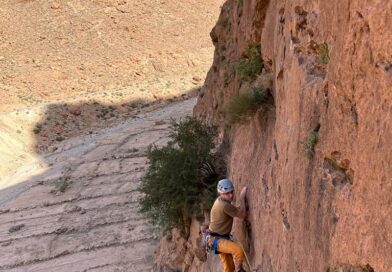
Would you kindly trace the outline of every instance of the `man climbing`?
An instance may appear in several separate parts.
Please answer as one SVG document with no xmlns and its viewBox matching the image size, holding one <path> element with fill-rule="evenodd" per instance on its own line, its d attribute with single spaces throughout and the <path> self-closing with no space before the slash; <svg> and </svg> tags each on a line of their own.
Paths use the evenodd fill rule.
<svg viewBox="0 0 392 272">
<path fill-rule="evenodd" d="M 230 234 L 233 223 L 233 218 L 236 217 L 244 219 L 246 214 L 245 204 L 245 200 L 247 188 L 243 187 L 240 194 L 240 206 L 238 207 L 231 204 L 234 198 L 234 187 L 230 179 L 223 179 L 218 182 L 217 190 L 219 195 L 214 203 L 210 213 L 210 224 L 209 228 L 211 232 L 211 236 L 212 240 L 211 245 L 213 251 L 218 251 L 220 254 L 220 258 L 224 268 L 224 272 L 245 271 L 242 267 L 242 264 L 245 256 L 241 246 L 230 239 Z"/>
</svg>

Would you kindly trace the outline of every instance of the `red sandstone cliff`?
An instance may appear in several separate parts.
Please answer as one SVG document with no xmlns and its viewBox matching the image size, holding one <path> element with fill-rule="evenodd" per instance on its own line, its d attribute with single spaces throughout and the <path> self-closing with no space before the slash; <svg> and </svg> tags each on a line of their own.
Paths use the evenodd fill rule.
<svg viewBox="0 0 392 272">
<path fill-rule="evenodd" d="M 235 233 L 245 244 L 252 267 L 264 272 L 277 271 L 299 271 L 303 272 L 324 271 L 328 268 L 368 266 L 378 272 L 392 271 L 392 42 L 392 1 L 386 0 L 279 1 L 267 0 L 228 0 L 222 8 L 220 17 L 211 34 L 215 49 L 214 61 L 201 92 L 193 114 L 197 117 L 220 126 L 223 135 L 231 144 L 228 168 L 236 187 L 248 186 L 248 216 L 244 222 L 236 222 Z M 224 105 L 236 94 L 250 88 L 255 82 L 241 83 L 234 69 L 235 63 L 249 44 L 261 44 L 264 68 L 257 81 L 271 88 L 275 106 L 274 111 L 258 112 L 250 120 L 225 127 Z M 319 132 L 314 157 L 308 158 L 304 152 L 304 144 L 310 131 L 315 129 Z M 190 271 L 218 271 L 216 259 L 207 265 L 189 257 Z M 327 60 L 321 58 L 320 46 L 327 46 Z M 194 226 L 190 241 L 198 234 Z M 192 250 L 188 245 L 188 256 Z"/>
</svg>

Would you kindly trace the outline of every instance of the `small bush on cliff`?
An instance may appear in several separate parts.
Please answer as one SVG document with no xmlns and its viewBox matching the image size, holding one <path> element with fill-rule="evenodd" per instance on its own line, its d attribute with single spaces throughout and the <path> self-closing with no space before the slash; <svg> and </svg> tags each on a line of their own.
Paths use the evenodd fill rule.
<svg viewBox="0 0 392 272">
<path fill-rule="evenodd" d="M 327 64 L 329 61 L 329 48 L 327 43 L 321 43 L 323 44 L 319 44 L 318 48 L 320 59 L 323 64 Z"/>
<path fill-rule="evenodd" d="M 237 11 L 238 17 L 241 17 L 243 13 L 243 4 L 244 0 L 237 0 Z"/>
<path fill-rule="evenodd" d="M 34 133 L 36 134 L 40 133 L 40 132 L 42 129 L 42 125 L 40 124 L 36 124 L 36 125 L 33 130 Z"/>
<path fill-rule="evenodd" d="M 204 125 L 195 119 L 188 118 L 177 123 L 173 121 L 170 135 L 171 141 L 165 146 L 160 148 L 155 146 L 151 146 L 148 151 L 149 167 L 145 175 L 142 180 L 141 191 L 144 195 L 141 201 L 141 211 L 145 213 L 152 223 L 159 226 L 165 233 L 173 227 L 184 228 L 188 223 L 192 215 L 200 211 L 201 206 L 201 202 L 210 209 L 211 200 L 215 195 L 217 175 L 215 168 L 215 156 L 212 152 L 214 145 L 213 140 L 216 133 L 216 128 Z"/>
<path fill-rule="evenodd" d="M 254 80 L 261 71 L 263 67 L 263 61 L 261 55 L 261 49 L 260 45 L 250 45 L 246 50 L 245 52 L 239 59 L 236 66 L 236 70 L 239 75 L 241 81 L 247 81 Z"/>
<path fill-rule="evenodd" d="M 318 129 L 314 129 L 310 131 L 306 140 L 304 143 L 304 151 L 306 155 L 310 158 L 312 158 L 313 157 L 315 153 L 314 148 L 318 141 Z"/>
<path fill-rule="evenodd" d="M 251 92 L 247 93 L 239 94 L 233 97 L 224 109 L 225 115 L 226 113 L 227 118 L 230 123 L 234 123 L 239 122 L 244 120 L 248 117 L 253 115 L 257 110 L 261 108 L 268 109 L 273 106 L 273 98 L 269 90 L 260 87 L 258 88 L 253 88 Z"/>
</svg>

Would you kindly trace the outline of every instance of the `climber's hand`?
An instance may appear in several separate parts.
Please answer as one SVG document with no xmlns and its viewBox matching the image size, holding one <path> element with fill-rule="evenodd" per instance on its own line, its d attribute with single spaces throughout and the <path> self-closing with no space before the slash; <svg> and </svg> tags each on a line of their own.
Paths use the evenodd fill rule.
<svg viewBox="0 0 392 272">
<path fill-rule="evenodd" d="M 243 187 L 240 193 L 240 198 L 243 199 L 246 197 L 247 187 L 245 187 L 247 186 Z"/>
</svg>

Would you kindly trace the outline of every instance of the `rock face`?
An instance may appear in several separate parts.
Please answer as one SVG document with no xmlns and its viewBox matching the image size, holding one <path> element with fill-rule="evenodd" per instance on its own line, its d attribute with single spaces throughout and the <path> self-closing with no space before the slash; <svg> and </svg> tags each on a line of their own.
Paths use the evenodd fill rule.
<svg viewBox="0 0 392 272">
<path fill-rule="evenodd" d="M 379 0 L 370 2 L 364 0 L 350 1 L 295 0 L 291 1 L 254 0 L 250 1 L 228 0 L 222 7 L 220 18 L 210 35 L 215 46 L 214 64 L 210 70 L 194 111 L 194 116 L 220 126 L 222 134 L 231 144 L 228 169 L 237 189 L 248 185 L 248 216 L 244 222 L 235 222 L 235 234 L 245 245 L 252 267 L 264 272 L 279 271 L 304 271 L 360 271 L 392 271 L 392 82 L 392 28 L 392 2 Z M 267 112 L 258 112 L 246 121 L 229 126 L 225 124 L 224 106 L 235 94 L 251 87 L 252 83 L 241 81 L 235 69 L 237 61 L 250 44 L 261 45 L 264 67 L 258 79 L 265 77 L 272 79 L 271 87 L 275 108 Z M 312 131 L 319 138 L 307 157 L 304 150 Z M 218 268 L 200 264 L 194 259 L 190 271 L 212 271 Z"/>
</svg>

